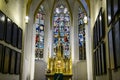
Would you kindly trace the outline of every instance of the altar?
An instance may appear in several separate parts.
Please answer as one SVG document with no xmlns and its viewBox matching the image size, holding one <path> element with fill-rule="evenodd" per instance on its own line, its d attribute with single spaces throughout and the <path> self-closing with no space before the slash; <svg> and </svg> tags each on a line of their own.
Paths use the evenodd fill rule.
<svg viewBox="0 0 120 80">
<path fill-rule="evenodd" d="M 47 80 L 72 80 L 72 74 L 63 74 L 59 73 L 61 74 L 46 74 Z"/>
<path fill-rule="evenodd" d="M 60 33 L 58 33 L 58 44 L 55 50 L 56 56 L 54 57 L 49 57 L 49 51 L 48 54 L 48 62 L 47 67 L 46 76 L 48 80 L 72 80 L 72 62 L 71 53 L 71 49 L 70 52 L 69 56 L 64 55 L 63 49 L 63 45 L 64 44 L 60 43 Z"/>
</svg>

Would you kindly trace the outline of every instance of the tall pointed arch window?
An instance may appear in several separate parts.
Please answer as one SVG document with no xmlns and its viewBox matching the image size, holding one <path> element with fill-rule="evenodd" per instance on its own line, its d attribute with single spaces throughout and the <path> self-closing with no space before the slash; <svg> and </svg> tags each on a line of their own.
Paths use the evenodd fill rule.
<svg viewBox="0 0 120 80">
<path fill-rule="evenodd" d="M 39 9 L 35 18 L 35 22 L 36 32 L 35 47 L 35 59 L 38 60 L 42 58 L 43 58 L 44 52 L 44 15 L 45 17 L 44 7 L 41 5 Z"/>
<path fill-rule="evenodd" d="M 58 36 L 60 32 L 60 43 L 62 43 L 63 47 L 63 57 L 65 58 L 69 58 L 70 56 L 70 17 L 68 9 L 65 5 L 61 4 L 57 4 L 59 5 L 54 9 L 53 22 L 53 49 L 54 53 L 53 56 L 57 55 L 56 54 L 56 50 L 58 49 L 56 49 L 58 42 Z"/>
<path fill-rule="evenodd" d="M 79 60 L 85 60 L 86 59 L 86 55 L 85 44 L 85 25 L 83 20 L 85 15 L 85 13 L 81 7 L 79 7 L 78 14 L 78 31 L 79 45 Z"/>
</svg>

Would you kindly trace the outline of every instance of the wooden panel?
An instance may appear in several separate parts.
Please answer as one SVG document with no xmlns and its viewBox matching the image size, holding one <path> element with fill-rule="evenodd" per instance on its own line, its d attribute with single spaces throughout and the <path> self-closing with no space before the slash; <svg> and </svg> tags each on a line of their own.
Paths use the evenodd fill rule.
<svg viewBox="0 0 120 80">
<path fill-rule="evenodd" d="M 120 29 L 119 20 L 118 20 L 113 27 L 113 39 L 114 43 L 115 55 L 116 63 L 116 67 L 120 67 Z"/>
<path fill-rule="evenodd" d="M 0 73 L 2 70 L 2 65 L 3 53 L 4 52 L 3 49 L 3 45 L 0 44 Z"/>
<path fill-rule="evenodd" d="M 16 51 L 12 50 L 10 56 L 10 71 L 9 69 L 10 72 L 8 73 L 14 74 L 15 72 L 15 61 L 16 55 Z"/>
<path fill-rule="evenodd" d="M 0 40 L 4 40 L 5 36 L 5 24 L 6 24 L 5 20 L 5 16 L 0 10 Z"/>
<path fill-rule="evenodd" d="M 18 26 L 14 23 L 13 24 L 12 38 L 12 45 L 15 47 L 17 47 L 17 35 L 18 37 L 17 32 Z"/>
<path fill-rule="evenodd" d="M 21 57 L 21 53 L 19 53 L 17 52 L 16 56 L 15 69 L 15 74 L 20 74 L 20 69 Z"/>
<path fill-rule="evenodd" d="M 4 57 L 3 62 L 3 73 L 8 73 L 9 71 L 9 67 L 10 55 L 10 50 L 11 52 L 10 48 L 6 47 L 5 46 L 5 51 L 4 55 L 3 59 Z"/>
<path fill-rule="evenodd" d="M 12 37 L 11 39 L 12 35 L 12 21 L 8 18 L 7 19 L 6 33 L 6 38 L 5 39 L 7 43 L 11 44 L 11 41 Z"/>
<path fill-rule="evenodd" d="M 111 67 L 110 65 L 111 69 L 114 69 L 115 67 L 115 60 L 114 56 L 115 58 L 114 53 L 113 40 L 113 36 L 112 29 L 111 29 L 108 34 L 108 45 L 110 58 L 110 63 Z"/>
<path fill-rule="evenodd" d="M 17 47 L 20 49 L 22 49 L 22 29 L 20 28 L 18 28 L 18 41 L 17 45 L 18 43 Z"/>
</svg>

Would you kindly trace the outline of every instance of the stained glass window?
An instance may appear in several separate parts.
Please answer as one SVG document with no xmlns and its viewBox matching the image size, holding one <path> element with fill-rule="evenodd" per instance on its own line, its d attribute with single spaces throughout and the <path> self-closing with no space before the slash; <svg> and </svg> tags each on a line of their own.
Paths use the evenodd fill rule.
<svg viewBox="0 0 120 80">
<path fill-rule="evenodd" d="M 63 57 L 68 58 L 69 58 L 70 50 L 70 28 L 69 30 L 70 26 L 70 18 L 68 8 L 67 8 L 62 4 L 61 4 L 57 6 L 54 11 L 53 22 L 53 43 L 54 57 L 56 54 L 56 49 L 58 42 L 58 33 L 60 33 L 60 43 L 62 43 L 63 47 L 63 54 L 64 52 Z"/>
<path fill-rule="evenodd" d="M 78 19 L 78 31 L 79 45 L 79 60 L 85 60 L 86 58 L 85 44 L 85 28 L 84 21 L 83 21 L 85 13 L 82 8 L 79 8 Z"/>
<path fill-rule="evenodd" d="M 44 11 L 44 7 L 41 5 L 39 9 L 35 18 L 35 22 L 36 32 L 36 37 L 35 41 L 36 39 L 35 44 L 35 59 L 38 60 L 42 58 L 43 58 L 44 48 L 44 15 L 45 17 Z"/>
</svg>

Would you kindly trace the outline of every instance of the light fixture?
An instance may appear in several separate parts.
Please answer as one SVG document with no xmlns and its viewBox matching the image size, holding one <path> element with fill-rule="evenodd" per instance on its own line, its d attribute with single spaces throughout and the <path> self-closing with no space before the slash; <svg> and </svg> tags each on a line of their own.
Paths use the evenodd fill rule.
<svg viewBox="0 0 120 80">
<path fill-rule="evenodd" d="M 8 22 L 10 22 L 10 20 L 11 19 L 7 18 Z"/>
<path fill-rule="evenodd" d="M 102 19 L 101 15 L 99 18 L 100 22 Z"/>
<path fill-rule="evenodd" d="M 5 16 L 2 16 L 1 19 L 1 21 L 5 21 Z"/>
<path fill-rule="evenodd" d="M 110 22 L 111 18 L 111 17 L 112 16 L 108 15 L 108 19 Z"/>
<path fill-rule="evenodd" d="M 27 15 L 25 18 L 25 23 L 28 23 L 29 17 Z"/>
<path fill-rule="evenodd" d="M 87 17 L 88 16 L 84 15 L 84 20 L 83 18 L 84 23 L 87 23 Z"/>
</svg>

